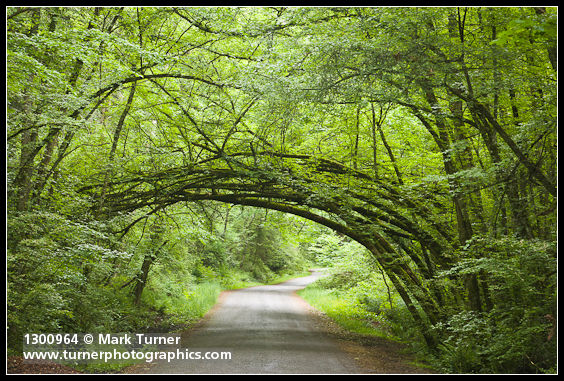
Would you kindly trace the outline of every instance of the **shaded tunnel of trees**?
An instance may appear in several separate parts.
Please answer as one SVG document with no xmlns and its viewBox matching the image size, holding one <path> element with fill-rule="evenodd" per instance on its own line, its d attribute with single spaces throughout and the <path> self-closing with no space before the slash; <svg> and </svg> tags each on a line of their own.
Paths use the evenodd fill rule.
<svg viewBox="0 0 564 381">
<path fill-rule="evenodd" d="M 361 244 L 368 250 L 400 296 L 431 353 L 468 338 L 455 325 L 470 321 L 506 342 L 485 355 L 499 357 L 497 370 L 548 371 L 555 366 L 556 340 L 548 336 L 556 319 L 557 115 L 556 9 L 550 8 L 330 8 L 127 8 L 41 8 L 15 7 L 7 10 L 7 135 L 8 279 L 12 290 L 22 293 L 27 266 L 22 241 L 34 235 L 24 216 L 45 211 L 105 232 L 96 244 L 113 250 L 146 220 L 178 207 L 219 203 L 270 209 L 299 216 L 327 227 Z M 170 243 L 156 238 L 151 253 L 140 264 L 141 281 L 130 280 L 137 305 L 152 261 Z M 97 282 L 108 286 L 119 270 L 119 256 L 106 260 L 116 270 Z M 93 264 L 77 259 L 73 264 L 87 280 Z M 7 304 L 17 327 L 19 300 Z M 509 347 L 519 354 L 509 360 Z"/>
</svg>

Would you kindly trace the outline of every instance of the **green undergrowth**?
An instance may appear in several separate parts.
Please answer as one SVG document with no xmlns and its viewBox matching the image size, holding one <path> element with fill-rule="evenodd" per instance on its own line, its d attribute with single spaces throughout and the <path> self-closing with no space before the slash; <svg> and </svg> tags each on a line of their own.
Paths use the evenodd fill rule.
<svg viewBox="0 0 564 381">
<path fill-rule="evenodd" d="M 406 351 L 415 356 L 415 361 L 412 365 L 423 368 L 430 368 L 429 364 L 417 350 L 417 340 L 414 340 L 415 328 L 408 323 L 409 318 L 404 307 L 396 299 L 391 306 L 387 300 L 387 296 L 375 293 L 373 298 L 368 298 L 360 291 L 363 287 L 354 287 L 347 290 L 335 288 L 326 288 L 328 283 L 332 283 L 331 278 L 324 278 L 297 292 L 305 301 L 328 317 L 348 333 L 364 342 L 364 339 L 378 338 L 406 344 Z"/>
<path fill-rule="evenodd" d="M 373 313 L 364 309 L 350 300 L 345 299 L 338 291 L 334 290 L 325 289 L 315 283 L 298 292 L 298 294 L 312 306 L 325 314 L 343 328 L 350 332 L 363 335 L 396 339 L 388 333 L 381 329 L 377 328 L 377 316 Z"/>
</svg>

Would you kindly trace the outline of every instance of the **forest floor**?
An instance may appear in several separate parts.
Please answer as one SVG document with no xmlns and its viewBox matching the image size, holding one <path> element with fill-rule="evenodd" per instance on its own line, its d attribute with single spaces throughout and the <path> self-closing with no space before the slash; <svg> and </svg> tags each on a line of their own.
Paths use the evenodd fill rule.
<svg viewBox="0 0 564 381">
<path fill-rule="evenodd" d="M 63 365 L 50 362 L 38 363 L 26 363 L 22 356 L 11 356 L 7 358 L 7 367 L 6 374 L 81 374 L 81 372 L 68 366 Z"/>
</svg>

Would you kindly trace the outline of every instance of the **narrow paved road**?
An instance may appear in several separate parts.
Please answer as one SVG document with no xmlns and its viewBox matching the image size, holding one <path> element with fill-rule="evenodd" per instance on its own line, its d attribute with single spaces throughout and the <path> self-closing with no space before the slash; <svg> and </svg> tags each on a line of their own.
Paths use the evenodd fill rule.
<svg viewBox="0 0 564 381">
<path fill-rule="evenodd" d="M 158 362 L 147 373 L 222 374 L 296 374 L 336 374 L 361 373 L 353 359 L 339 348 L 338 344 L 318 330 L 307 310 L 307 304 L 294 293 L 320 277 L 320 273 L 314 271 L 311 276 L 295 279 L 276 285 L 255 287 L 224 293 L 219 303 L 207 317 L 204 324 L 192 332 L 183 340 L 182 346 L 193 351 L 227 351 L 231 352 L 232 360 L 180 360 L 172 362 Z"/>
</svg>

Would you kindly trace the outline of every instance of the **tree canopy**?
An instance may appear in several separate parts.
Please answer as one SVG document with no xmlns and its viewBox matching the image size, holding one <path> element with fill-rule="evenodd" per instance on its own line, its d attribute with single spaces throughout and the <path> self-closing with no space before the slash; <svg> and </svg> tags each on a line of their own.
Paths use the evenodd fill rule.
<svg viewBox="0 0 564 381">
<path fill-rule="evenodd" d="M 365 246 L 399 294 L 429 348 L 438 349 L 452 327 L 469 313 L 499 327 L 533 324 L 540 329 L 526 337 L 542 348 L 540 358 L 522 360 L 521 368 L 550 367 L 556 344 L 544 335 L 556 315 L 557 121 L 557 9 L 540 7 L 397 7 L 186 7 L 17 7 L 7 8 L 7 200 L 9 220 L 44 210 L 81 223 L 112 224 L 108 235 L 119 240 L 133 234 L 141 222 L 194 204 L 211 209 L 217 202 L 275 210 L 299 216 L 327 227 Z M 520 290 L 509 272 L 516 267 L 524 271 Z M 154 242 L 154 250 L 168 242 L 161 237 Z M 120 272 L 108 272 L 106 282 Z M 504 298 L 518 295 L 513 304 Z"/>
</svg>

